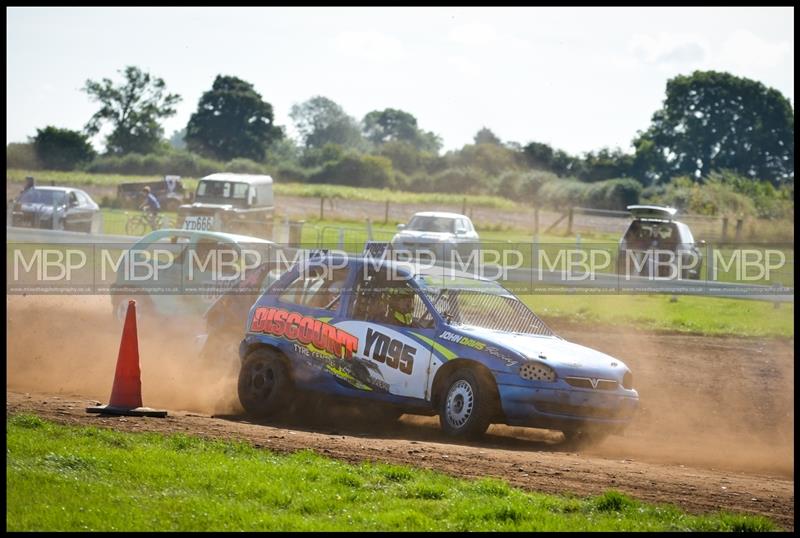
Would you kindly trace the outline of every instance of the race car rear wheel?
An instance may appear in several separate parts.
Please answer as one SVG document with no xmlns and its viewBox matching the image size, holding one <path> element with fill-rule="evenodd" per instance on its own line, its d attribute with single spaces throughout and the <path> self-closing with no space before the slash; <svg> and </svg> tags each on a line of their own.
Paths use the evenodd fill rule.
<svg viewBox="0 0 800 538">
<path fill-rule="evenodd" d="M 454 437 L 474 438 L 482 435 L 489 426 L 493 413 L 493 403 L 492 392 L 488 382 L 474 371 L 465 367 L 452 373 L 445 383 L 446 389 L 439 401 L 439 412 L 441 429 L 448 435 Z"/>
<path fill-rule="evenodd" d="M 288 408 L 291 400 L 293 390 L 292 383 L 287 367 L 284 362 L 271 351 L 266 349 L 259 349 L 247 356 L 242 365 L 238 381 L 238 393 L 241 404 L 249 414 L 260 417 L 265 417 L 273 415 L 279 411 Z"/>
</svg>

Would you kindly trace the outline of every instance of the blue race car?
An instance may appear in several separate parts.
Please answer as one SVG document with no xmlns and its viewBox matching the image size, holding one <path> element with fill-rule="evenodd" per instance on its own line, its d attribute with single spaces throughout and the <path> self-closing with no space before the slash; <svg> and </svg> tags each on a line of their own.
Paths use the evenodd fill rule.
<svg viewBox="0 0 800 538">
<path fill-rule="evenodd" d="M 639 401 L 630 370 L 619 359 L 557 337 L 524 303 L 498 283 L 462 273 L 389 260 L 324 253 L 298 263 L 272 284 L 249 309 L 246 334 L 238 347 L 241 361 L 238 396 L 247 413 L 264 417 L 288 407 L 297 393 L 320 393 L 356 401 L 361 407 L 386 409 L 389 417 L 404 413 L 439 415 L 442 430 L 450 436 L 471 438 L 482 435 L 491 423 L 562 430 L 567 440 L 591 440 L 622 431 L 633 417 Z"/>
</svg>

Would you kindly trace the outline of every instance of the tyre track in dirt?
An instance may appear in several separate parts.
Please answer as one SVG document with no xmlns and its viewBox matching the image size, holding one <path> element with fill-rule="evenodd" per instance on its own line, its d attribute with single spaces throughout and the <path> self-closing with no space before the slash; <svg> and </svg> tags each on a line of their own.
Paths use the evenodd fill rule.
<svg viewBox="0 0 800 538">
<path fill-rule="evenodd" d="M 7 413 L 32 412 L 59 423 L 78 425 L 90 425 L 130 432 L 184 433 L 209 438 L 246 441 L 258 447 L 283 452 L 311 449 L 323 455 L 350 462 L 377 461 L 425 468 L 464 478 L 496 477 L 520 488 L 541 492 L 592 495 L 615 489 L 647 502 L 675 504 L 695 514 L 723 509 L 767 516 L 788 529 L 793 529 L 793 481 L 775 477 L 642 462 L 628 459 L 618 460 L 560 451 L 544 443 L 519 443 L 490 433 L 485 440 L 467 445 L 435 441 L 441 436 L 433 427 L 403 418 L 395 429 L 373 428 L 357 433 L 345 424 L 318 425 L 311 431 L 291 421 L 277 424 L 254 423 L 241 416 L 219 418 L 184 412 L 173 412 L 165 419 L 99 416 L 86 414 L 83 408 L 96 402 L 77 397 L 11 392 L 7 393 Z"/>
<path fill-rule="evenodd" d="M 337 415 L 322 419 L 286 419 L 282 422 L 255 424 L 243 417 L 236 396 L 237 359 L 211 364 L 200 364 L 186 334 L 154 334 L 159 327 L 142 323 L 139 330 L 144 403 L 172 411 L 167 420 L 96 417 L 82 411 L 90 402 L 107 400 L 113 378 L 121 328 L 111 318 L 109 297 L 7 296 L 7 413 L 30 411 L 60 422 L 90 424 L 132 431 L 182 432 L 212 437 L 241 439 L 280 451 L 308 449 L 352 462 L 375 459 L 430 468 L 465 477 L 496 476 L 518 486 L 537 491 L 592 494 L 615 488 L 645 501 L 674 503 L 694 513 L 722 509 L 767 515 L 787 528 L 793 528 L 794 340 L 707 337 L 678 334 L 645 333 L 628 328 L 591 326 L 550 320 L 550 325 L 562 336 L 620 358 L 630 366 L 642 400 L 641 411 L 623 437 L 612 437 L 600 446 L 579 453 L 561 451 L 554 443 L 561 438 L 559 433 L 494 425 L 483 442 L 466 444 L 452 443 L 440 433 L 435 418 L 406 416 L 392 429 Z M 167 325 L 171 331 L 181 326 L 178 322 Z"/>
</svg>

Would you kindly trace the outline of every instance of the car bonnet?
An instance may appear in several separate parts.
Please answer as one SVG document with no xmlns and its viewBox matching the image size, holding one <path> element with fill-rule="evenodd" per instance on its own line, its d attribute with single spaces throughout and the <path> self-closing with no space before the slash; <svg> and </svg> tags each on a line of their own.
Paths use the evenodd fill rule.
<svg viewBox="0 0 800 538">
<path fill-rule="evenodd" d="M 459 327 L 461 333 L 470 337 L 511 350 L 529 358 L 541 360 L 556 368 L 583 374 L 585 370 L 596 371 L 604 371 L 622 369 L 626 368 L 625 364 L 620 360 L 599 351 L 567 341 L 556 336 L 547 336 L 529 335 L 496 331 L 488 331 L 484 329 Z"/>
</svg>

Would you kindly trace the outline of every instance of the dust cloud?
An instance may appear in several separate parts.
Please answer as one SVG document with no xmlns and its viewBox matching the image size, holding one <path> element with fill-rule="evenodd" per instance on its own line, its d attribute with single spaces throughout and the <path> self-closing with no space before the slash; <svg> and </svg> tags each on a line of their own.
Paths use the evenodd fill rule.
<svg viewBox="0 0 800 538">
<path fill-rule="evenodd" d="M 624 435 L 612 437 L 585 452 L 619 460 L 630 459 L 660 463 L 772 474 L 793 477 L 794 429 L 794 353 L 792 340 L 706 337 L 668 334 L 638 333 L 626 328 L 595 330 L 589 326 L 554 327 L 561 336 L 623 359 L 634 373 L 634 384 L 641 397 L 641 410 Z M 122 329 L 121 324 L 113 317 L 109 297 L 9 296 L 8 304 L 7 390 L 76 395 L 106 403 L 110 395 Z M 209 414 L 241 414 L 236 391 L 238 359 L 234 345 L 229 355 L 203 361 L 190 329 L 177 322 L 154 326 L 143 321 L 138 328 L 144 406 Z M 558 450 L 559 432 L 492 425 L 487 443 L 496 443 L 505 436 L 508 449 L 521 450 L 520 441 L 530 441 L 528 450 Z M 437 418 L 404 416 L 402 424 L 433 431 Z"/>
<path fill-rule="evenodd" d="M 58 296 L 14 296 L 7 298 L 8 316 L 7 388 L 19 391 L 50 392 L 85 396 L 105 404 L 110 396 L 122 332 L 122 324 L 113 317 L 109 296 L 62 297 Z M 238 373 L 238 357 L 233 347 L 230 357 L 219 357 L 213 361 L 200 359 L 200 347 L 194 340 L 193 328 L 185 327 L 177 320 L 156 326 L 150 321 L 141 319 L 138 328 L 143 405 L 211 414 L 241 412 L 236 393 L 236 381 Z"/>
</svg>

